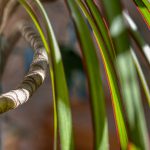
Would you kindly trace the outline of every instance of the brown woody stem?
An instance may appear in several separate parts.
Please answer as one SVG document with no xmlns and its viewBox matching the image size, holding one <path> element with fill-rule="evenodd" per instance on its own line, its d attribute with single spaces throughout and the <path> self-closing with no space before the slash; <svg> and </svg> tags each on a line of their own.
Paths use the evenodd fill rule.
<svg viewBox="0 0 150 150">
<path fill-rule="evenodd" d="M 18 88 L 7 93 L 1 95 L 0 98 L 0 113 L 3 113 L 10 110 L 11 109 L 13 109 L 26 102 L 33 94 L 37 89 L 43 82 L 46 76 L 46 72 L 48 64 L 48 57 L 42 42 L 39 36 L 34 30 L 30 24 L 22 22 L 20 26 L 19 24 L 19 28 L 23 36 L 26 40 L 26 41 L 30 42 L 31 46 L 35 51 L 34 53 L 34 57 L 28 73 L 24 78 L 24 79 L 20 85 L 19 84 Z"/>
</svg>

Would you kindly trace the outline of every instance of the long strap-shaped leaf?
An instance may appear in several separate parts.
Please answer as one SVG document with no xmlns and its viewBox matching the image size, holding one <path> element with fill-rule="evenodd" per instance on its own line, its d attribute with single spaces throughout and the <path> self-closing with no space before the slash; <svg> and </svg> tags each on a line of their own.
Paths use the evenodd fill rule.
<svg viewBox="0 0 150 150">
<path fill-rule="evenodd" d="M 130 33 L 132 37 L 138 45 L 141 50 L 141 52 L 143 52 L 144 57 L 148 65 L 150 65 L 150 55 L 148 55 L 150 52 L 150 47 L 144 40 L 138 31 L 138 29 L 136 25 L 132 19 L 126 11 L 124 11 L 123 14 L 130 28 Z M 134 60 L 134 62 L 136 66 L 141 82 L 143 86 L 144 91 L 149 105 L 150 107 L 150 91 L 147 83 L 142 69 L 139 62 L 137 56 L 136 58 L 136 53 L 135 55 L 133 51 L 132 53 Z"/>
<path fill-rule="evenodd" d="M 94 0 L 88 0 L 84 2 L 87 3 L 88 8 L 91 13 L 92 17 L 93 15 L 93 20 L 98 28 L 99 32 L 102 34 L 102 38 L 103 38 L 106 44 L 107 48 L 108 49 L 111 56 L 113 59 L 115 56 L 115 52 L 114 48 L 112 44 L 112 39 L 111 41 L 110 33 L 106 24 L 106 21 L 105 21 L 97 7 L 93 1 Z"/>
<path fill-rule="evenodd" d="M 61 56 L 58 44 L 55 37 L 53 32 L 52 27 L 47 14 L 44 9 L 44 8 L 39 0 L 35 0 L 34 2 L 36 3 L 38 8 L 41 12 L 45 24 L 48 37 L 48 42 L 51 52 L 52 66 L 53 64 L 54 74 L 55 92 L 56 103 L 57 109 L 58 118 L 60 134 L 61 148 L 63 150 L 69 150 L 73 149 L 73 139 L 72 122 L 71 111 L 69 99 L 67 86 L 65 77 L 63 65 Z"/>
<path fill-rule="evenodd" d="M 133 20 L 129 15 L 127 11 L 124 11 L 123 14 L 124 17 L 127 22 L 128 25 L 130 30 L 131 35 L 141 47 L 142 53 L 144 53 L 144 54 L 146 58 L 145 58 L 148 64 L 150 65 L 150 45 L 149 47 L 148 43 L 145 42 L 142 36 L 138 30 L 138 28 L 134 21 Z"/>
<path fill-rule="evenodd" d="M 116 63 L 116 68 L 118 72 L 119 77 L 120 77 L 122 93 L 126 111 L 128 124 L 129 124 L 129 134 L 131 142 L 134 146 L 140 149 L 148 150 L 149 149 L 148 134 L 144 113 L 142 105 L 140 92 L 138 83 L 137 79 L 137 75 L 135 67 L 132 56 L 131 55 L 131 50 L 128 36 L 123 18 L 122 13 L 120 2 L 119 0 L 109 1 L 111 0 L 103 0 L 103 2 L 105 9 L 107 13 L 108 19 L 110 26 L 111 35 L 112 35 L 116 49 L 117 55 L 116 61 L 114 60 Z"/>
<path fill-rule="evenodd" d="M 91 37 L 90 32 L 76 3 L 74 0 L 67 0 L 68 5 L 71 11 L 72 16 L 75 22 L 80 40 L 80 43 L 82 47 L 82 52 L 84 57 L 86 68 L 88 79 L 90 93 L 92 105 L 93 115 L 94 124 L 94 128 L 95 144 L 94 143 L 95 150 L 107 150 L 108 148 L 108 133 L 107 120 L 106 115 L 104 98 L 103 94 L 102 83 L 100 76 L 99 63 L 96 55 L 96 51 L 92 40 Z"/>
<path fill-rule="evenodd" d="M 27 10 L 34 22 L 44 42 L 49 54 L 50 54 L 49 47 L 47 46 L 50 46 L 51 54 L 51 56 L 50 56 L 53 62 L 50 61 L 50 65 L 52 62 L 53 66 L 51 67 L 55 70 L 50 71 L 52 81 L 54 96 L 54 100 L 56 97 L 57 103 L 59 124 L 60 126 L 60 135 L 62 150 L 68 150 L 72 149 L 72 127 L 71 114 L 69 102 L 68 94 L 64 73 L 61 57 L 57 43 L 52 30 L 50 23 L 49 22 L 49 26 L 47 26 L 47 30 L 49 30 L 48 28 L 50 27 L 50 31 L 46 31 L 49 32 L 49 39 L 50 45 L 47 45 L 45 38 L 37 21 L 35 17 L 32 13 L 31 15 L 31 11 L 28 7 L 28 10 Z M 40 9 L 43 13 L 43 8 L 39 2 L 38 0 L 37 5 L 39 6 L 40 4 Z M 24 5 L 27 8 L 26 2 L 24 0 L 20 0 Z M 55 120 L 55 131 L 57 127 L 56 124 L 56 119 Z M 55 147 L 53 148 L 57 149 L 55 144 Z M 56 114 L 55 113 L 55 118 L 56 118 Z M 50 38 L 51 36 L 51 40 Z M 57 94 L 56 92 L 57 90 Z M 56 138 L 55 140 L 57 140 Z"/>
<path fill-rule="evenodd" d="M 19 0 L 19 1 L 24 7 L 32 19 L 40 35 L 45 48 L 48 54 L 48 58 L 49 56 L 50 58 L 50 52 L 48 44 L 43 31 L 42 30 L 42 29 L 39 22 L 38 23 L 38 19 L 36 15 L 30 6 L 27 2 L 28 1 L 23 0 Z M 54 105 L 54 149 L 57 149 L 57 117 L 56 104 L 55 93 L 54 82 L 54 78 L 53 67 L 51 66 L 52 62 L 51 64 L 51 59 L 49 58 L 49 64 L 50 68 L 49 66 L 51 80 L 52 88 L 53 97 Z"/>
<path fill-rule="evenodd" d="M 109 56 L 105 48 L 104 43 L 97 27 L 92 18 L 89 14 L 88 12 L 81 1 L 82 0 L 78 0 L 78 3 L 82 10 L 86 16 L 93 30 L 98 44 L 100 49 L 100 52 L 102 56 L 106 71 L 109 83 L 112 99 L 113 107 L 114 105 L 114 110 L 116 121 L 117 126 L 118 128 L 118 132 L 120 140 L 121 146 L 123 149 L 127 149 L 127 146 L 128 142 L 126 129 L 124 119 L 123 117 L 121 103 L 120 104 L 121 98 L 119 92 L 119 88 L 117 82 L 117 78 L 113 68 L 113 63 L 109 57 Z"/>
<path fill-rule="evenodd" d="M 148 27 L 150 30 L 150 10 L 147 9 L 145 5 L 142 1 L 143 0 L 133 0 L 136 5 L 136 6 L 138 10 L 142 16 Z M 150 7 L 150 2 L 148 6 Z"/>
<path fill-rule="evenodd" d="M 148 9 L 150 12 L 150 1 L 148 0 L 142 0 L 142 1 Z"/>
<path fill-rule="evenodd" d="M 134 62 L 136 66 L 140 79 L 143 86 L 143 88 L 145 92 L 146 97 L 149 105 L 150 107 L 150 91 L 145 78 L 142 68 L 136 55 L 133 51 L 131 52 L 134 59 Z"/>
</svg>

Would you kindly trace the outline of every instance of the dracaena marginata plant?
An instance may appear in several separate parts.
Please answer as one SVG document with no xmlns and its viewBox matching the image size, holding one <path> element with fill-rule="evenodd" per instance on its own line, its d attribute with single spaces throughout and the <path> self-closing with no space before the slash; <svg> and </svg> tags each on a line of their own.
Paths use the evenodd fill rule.
<svg viewBox="0 0 150 150">
<path fill-rule="evenodd" d="M 82 53 L 88 82 L 89 92 L 91 103 L 93 123 L 94 143 L 94 150 L 108 150 L 111 146 L 109 142 L 108 119 L 106 113 L 105 99 L 101 73 L 96 47 L 92 37 L 94 37 L 96 41 L 106 74 L 109 87 L 116 125 L 116 129 L 120 145 L 118 147 L 124 150 L 128 149 L 135 150 L 149 150 L 149 139 L 140 89 L 139 80 L 147 100 L 147 105 L 150 106 L 150 91 L 148 85 L 139 57 L 136 56 L 138 52 L 147 66 L 150 70 L 150 48 L 140 33 L 136 24 L 131 17 L 125 7 L 122 7 L 120 0 L 99 0 L 101 3 L 101 9 L 96 4 L 94 0 L 64 0 L 67 6 L 75 25 Z M 51 78 L 54 109 L 54 149 L 56 150 L 58 145 L 58 129 L 60 134 L 60 146 L 62 150 L 67 150 L 76 149 L 76 145 L 74 144 L 71 109 L 63 64 L 59 47 L 52 28 L 50 20 L 42 4 L 39 0 L 32 0 L 32 4 L 29 0 L 17 0 L 24 8 L 31 18 L 38 32 L 35 31 L 31 24 L 26 21 L 20 21 L 17 26 L 19 33 L 30 43 L 34 50 L 34 57 L 28 73 L 18 88 L 0 96 L 0 113 L 3 113 L 15 108 L 27 101 L 30 97 L 43 82 L 46 74 L 47 66 L 49 63 L 49 73 Z M 135 5 L 147 26 L 150 30 L 150 4 L 149 0 L 131 0 Z M 0 29 L 1 33 L 8 18 L 14 7 L 18 6 L 18 2 L 12 0 L 12 4 L 9 6 L 10 8 L 5 10 L 2 16 Z M 8 50 L 14 45 L 10 41 L 10 46 L 6 46 Z M 0 63 L 2 68 L 6 60 Z M 87 20 L 91 28 L 87 24 Z M 8 5 L 4 4 L 5 8 Z M 104 12 L 103 14 L 100 10 Z"/>
</svg>

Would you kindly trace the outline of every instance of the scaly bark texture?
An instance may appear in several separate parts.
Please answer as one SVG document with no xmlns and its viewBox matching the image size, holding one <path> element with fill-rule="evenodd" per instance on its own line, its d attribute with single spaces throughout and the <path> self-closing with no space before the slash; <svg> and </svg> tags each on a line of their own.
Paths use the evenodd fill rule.
<svg viewBox="0 0 150 150">
<path fill-rule="evenodd" d="M 32 27 L 32 26 L 27 23 L 23 22 L 19 27 L 20 30 L 25 39 L 30 43 L 32 47 L 35 51 L 34 53 L 34 57 L 28 73 L 24 78 L 24 79 L 20 85 L 19 84 L 18 88 L 7 93 L 1 95 L 0 98 L 0 114 L 5 112 L 11 109 L 13 109 L 26 102 L 32 95 L 43 82 L 45 78 L 46 74 L 47 67 L 48 63 L 48 57 L 42 42 L 40 38 L 37 34 Z"/>
</svg>

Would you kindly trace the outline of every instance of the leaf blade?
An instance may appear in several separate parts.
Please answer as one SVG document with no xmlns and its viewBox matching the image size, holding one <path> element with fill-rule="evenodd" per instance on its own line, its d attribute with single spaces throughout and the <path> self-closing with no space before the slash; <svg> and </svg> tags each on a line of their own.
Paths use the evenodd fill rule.
<svg viewBox="0 0 150 150">
<path fill-rule="evenodd" d="M 73 149 L 73 135 L 72 124 L 71 109 L 70 105 L 69 98 L 68 90 L 66 81 L 64 71 L 62 60 L 60 52 L 59 47 L 55 38 L 55 36 L 49 19 L 47 14 L 44 9 L 44 8 L 39 0 L 35 0 L 35 2 L 37 5 L 39 10 L 40 10 L 43 17 L 44 22 L 45 22 L 47 34 L 48 34 L 49 46 L 51 50 L 51 53 L 52 57 L 51 57 L 53 65 L 54 73 L 54 85 L 56 89 L 55 90 L 56 104 L 58 116 L 59 126 L 60 132 L 60 136 L 61 146 L 62 150 L 69 150 Z M 60 75 L 61 73 L 61 77 Z"/>
<path fill-rule="evenodd" d="M 121 145 L 125 150 L 127 147 L 127 145 L 128 141 L 126 127 L 125 122 L 123 116 L 121 104 L 120 105 L 121 99 L 120 94 L 117 92 L 119 91 L 117 83 L 115 82 L 117 79 L 114 70 L 112 66 L 112 62 L 111 62 L 108 54 L 103 43 L 103 41 L 96 26 L 93 21 L 92 18 L 84 8 L 81 2 L 82 1 L 78 1 L 79 6 L 80 6 L 86 15 L 87 18 L 93 30 L 99 47 L 101 55 L 102 55 L 103 61 L 107 75 L 109 85 L 112 98 L 113 108 L 114 106 L 114 112 L 116 120 L 116 123 L 118 127 L 118 132 L 121 144 Z"/>
<path fill-rule="evenodd" d="M 82 47 L 82 51 L 84 58 L 85 63 L 86 65 L 86 69 L 89 81 L 88 79 L 88 81 L 90 90 L 90 94 L 92 103 L 92 106 L 94 121 L 95 146 L 95 149 L 108 149 L 108 131 L 106 114 L 105 109 L 104 99 L 102 89 L 102 82 L 100 78 L 99 65 L 95 49 L 91 36 L 84 19 L 83 18 L 75 1 L 73 0 L 68 0 L 67 3 L 71 11 L 73 19 L 74 19 L 76 27 L 77 27 L 79 38 L 80 36 L 80 43 Z"/>
<path fill-rule="evenodd" d="M 129 136 L 131 141 L 130 142 L 138 148 L 143 149 L 149 149 L 148 134 L 145 118 L 141 100 L 143 100 L 141 98 L 138 81 L 137 78 L 137 74 L 132 56 L 131 55 L 131 51 L 132 49 L 129 40 L 128 35 L 124 21 L 122 14 L 122 10 L 121 8 L 120 1 L 118 0 L 114 0 L 113 2 L 108 0 L 103 0 L 103 2 L 105 9 L 107 13 L 108 19 L 110 26 L 111 33 L 116 49 L 117 59 L 116 57 L 115 63 L 117 72 L 120 78 L 121 88 L 123 99 L 126 111 L 127 119 L 129 126 Z M 115 26 L 116 24 L 117 28 Z"/>
</svg>

